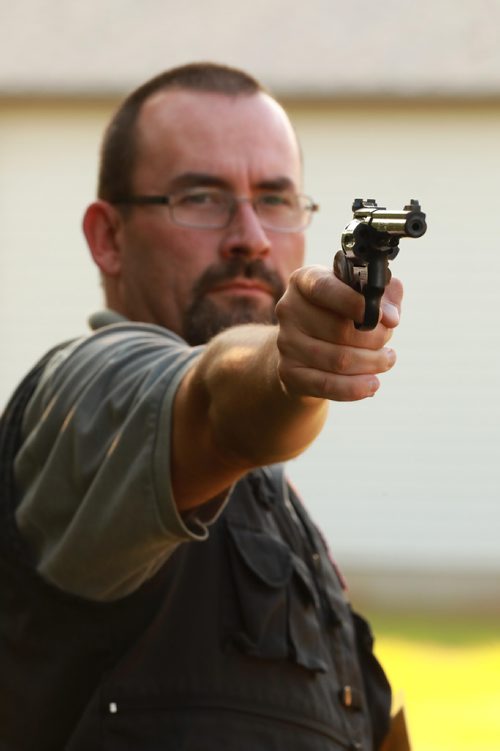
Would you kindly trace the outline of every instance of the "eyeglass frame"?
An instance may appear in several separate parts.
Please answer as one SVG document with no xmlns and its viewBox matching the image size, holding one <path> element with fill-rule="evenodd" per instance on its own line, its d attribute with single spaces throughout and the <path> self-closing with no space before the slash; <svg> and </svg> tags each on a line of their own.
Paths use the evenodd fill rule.
<svg viewBox="0 0 500 751">
<path fill-rule="evenodd" d="M 224 229 L 228 227 L 233 219 L 238 205 L 246 202 L 250 203 L 263 228 L 280 233 L 288 233 L 301 232 L 308 228 L 312 220 L 312 215 L 320 209 L 319 205 L 308 195 L 297 193 L 293 194 L 296 199 L 305 199 L 310 203 L 302 209 L 308 212 L 308 217 L 306 223 L 296 228 L 290 229 L 272 227 L 263 222 L 255 206 L 258 199 L 245 196 L 236 196 L 228 190 L 218 189 L 218 193 L 230 198 L 228 219 L 221 225 L 194 225 L 176 220 L 173 213 L 174 207 L 171 202 L 172 198 L 183 193 L 189 194 L 189 191 L 182 191 L 161 195 L 136 195 L 119 197 L 108 202 L 114 205 L 136 206 L 163 205 L 168 207 L 171 220 L 177 226 L 194 229 Z"/>
</svg>

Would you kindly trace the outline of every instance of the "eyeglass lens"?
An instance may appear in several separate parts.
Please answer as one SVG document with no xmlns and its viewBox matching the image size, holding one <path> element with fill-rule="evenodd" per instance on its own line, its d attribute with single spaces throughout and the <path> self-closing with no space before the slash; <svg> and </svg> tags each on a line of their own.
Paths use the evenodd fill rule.
<svg viewBox="0 0 500 751">
<path fill-rule="evenodd" d="M 223 228 L 229 224 L 239 203 L 246 199 L 238 198 L 226 191 L 207 189 L 194 189 L 173 196 L 169 203 L 173 222 L 187 226 L 204 228 Z M 252 205 L 263 225 L 271 229 L 284 230 L 299 230 L 306 227 L 310 220 L 314 204 L 306 197 L 287 192 L 261 194 L 251 201 Z"/>
</svg>

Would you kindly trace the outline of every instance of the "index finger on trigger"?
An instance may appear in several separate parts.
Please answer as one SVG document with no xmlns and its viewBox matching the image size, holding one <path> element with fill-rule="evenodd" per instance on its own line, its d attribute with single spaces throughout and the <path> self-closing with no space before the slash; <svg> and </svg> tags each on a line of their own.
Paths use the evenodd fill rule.
<svg viewBox="0 0 500 751">
<path fill-rule="evenodd" d="M 400 280 L 393 277 L 385 290 L 381 303 L 381 323 L 390 328 L 394 328 L 399 323 L 401 311 L 401 304 L 403 296 L 403 286 Z"/>
</svg>

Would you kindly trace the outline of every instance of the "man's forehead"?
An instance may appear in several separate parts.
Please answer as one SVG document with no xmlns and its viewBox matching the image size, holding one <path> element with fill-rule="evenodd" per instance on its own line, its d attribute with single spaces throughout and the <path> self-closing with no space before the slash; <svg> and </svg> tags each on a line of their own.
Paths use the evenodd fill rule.
<svg viewBox="0 0 500 751">
<path fill-rule="evenodd" d="M 265 180 L 285 178 L 298 190 L 302 184 L 302 161 L 296 136 L 284 110 L 274 99 L 262 92 L 234 95 L 178 89 L 171 89 L 156 93 L 144 104 L 138 124 L 136 143 L 137 151 L 134 175 L 141 189 L 152 181 L 158 189 L 169 189 L 177 177 L 186 172 L 203 172 L 223 179 L 236 190 L 245 190 L 243 183 L 248 180 L 255 186 Z"/>
<path fill-rule="evenodd" d="M 296 146 L 296 137 L 287 115 L 279 103 L 264 92 L 237 94 L 229 94 L 173 88 L 155 93 L 143 104 L 138 122 L 139 137 L 141 141 L 154 143 L 155 137 L 208 137 L 216 133 L 225 134 L 240 131 L 255 132 L 255 127 L 270 138 L 283 139 Z"/>
</svg>

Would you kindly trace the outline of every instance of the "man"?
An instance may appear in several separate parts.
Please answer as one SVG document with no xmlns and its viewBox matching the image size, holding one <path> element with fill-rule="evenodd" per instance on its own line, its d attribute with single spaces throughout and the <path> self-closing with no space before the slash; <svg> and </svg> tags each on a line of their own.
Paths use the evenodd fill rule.
<svg viewBox="0 0 500 751">
<path fill-rule="evenodd" d="M 92 318 L 93 334 L 57 348 L 25 380 L 11 402 L 2 424 L 2 478 L 6 508 L 3 527 L 4 645 L 0 734 L 2 751 L 118 749 L 205 751 L 214 749 L 324 751 L 378 748 L 387 726 L 389 687 L 373 656 L 367 625 L 350 611 L 341 582 L 321 538 L 283 475 L 282 462 L 302 452 L 321 431 L 329 400 L 359 400 L 376 393 L 379 374 L 393 366 L 395 355 L 386 345 L 399 318 L 401 287 L 395 279 L 387 289 L 379 325 L 373 332 L 358 332 L 351 321 L 363 319 L 364 299 L 322 267 L 303 267 L 304 233 L 316 206 L 302 194 L 301 158 L 295 134 L 282 108 L 247 74 L 216 64 L 193 64 L 161 74 L 129 96 L 110 123 L 103 145 L 98 198 L 86 211 L 83 226 L 91 253 L 101 272 L 108 311 Z"/>
</svg>

